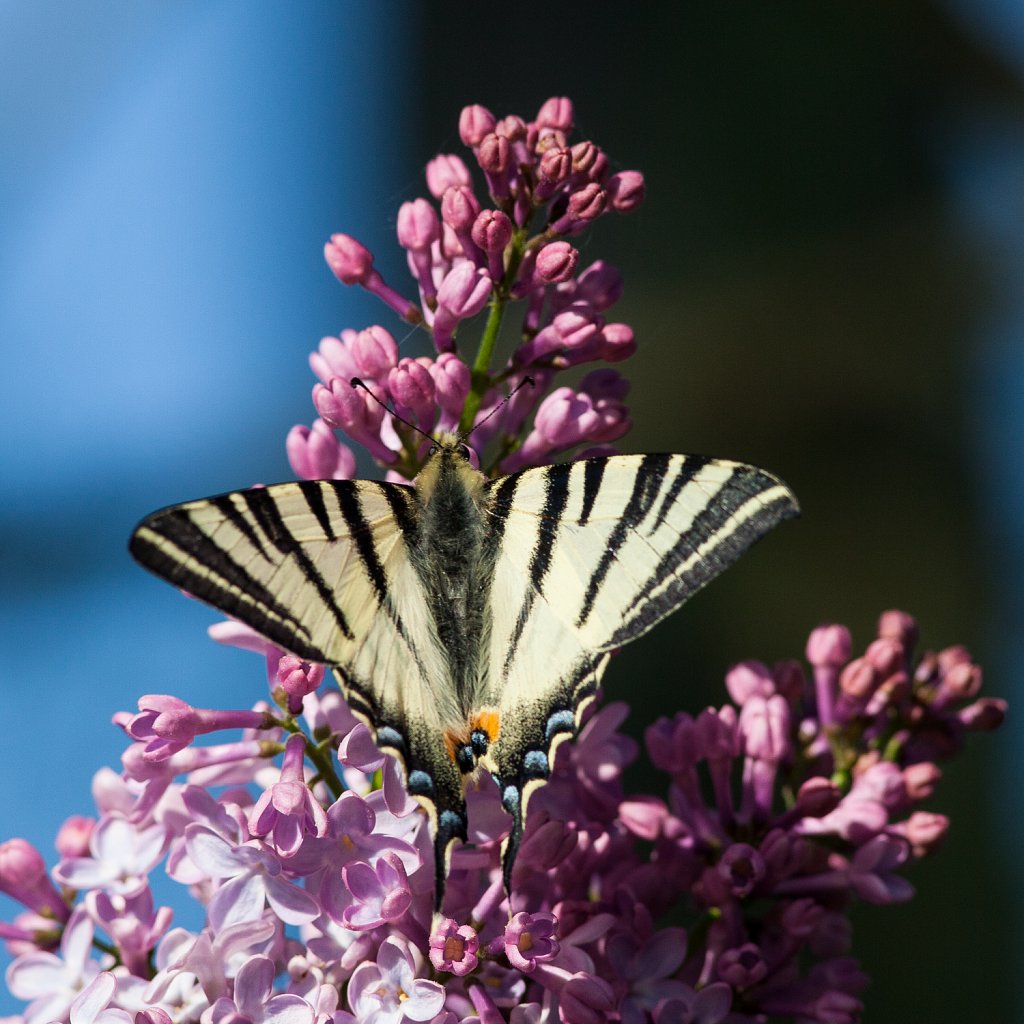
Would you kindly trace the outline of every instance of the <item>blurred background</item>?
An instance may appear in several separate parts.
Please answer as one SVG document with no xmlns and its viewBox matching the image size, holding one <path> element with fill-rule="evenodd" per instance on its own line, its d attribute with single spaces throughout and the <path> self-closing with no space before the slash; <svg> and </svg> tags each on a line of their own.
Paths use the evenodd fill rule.
<svg viewBox="0 0 1024 1024">
<path fill-rule="evenodd" d="M 642 348 L 626 369 L 634 382 L 632 450 L 698 451 L 750 460 L 780 473 L 799 495 L 805 511 L 612 667 L 607 696 L 632 698 L 635 735 L 659 715 L 722 701 L 721 675 L 732 661 L 800 656 L 808 630 L 823 620 L 846 622 L 863 648 L 882 609 L 900 607 L 918 616 L 924 647 L 966 643 L 986 668 L 986 692 L 1020 702 L 1024 628 L 1024 7 L 1012 0 L 686 4 L 644 15 L 618 4 L 570 3 L 483 13 L 477 4 L 266 3 L 247 10 L 220 0 L 37 1 L 0 4 L 0 430 L 0 588 L 3 836 L 26 836 L 52 858 L 52 836 L 67 815 L 91 811 L 90 777 L 101 764 L 117 765 L 124 739 L 108 720 L 144 692 L 170 692 L 206 707 L 246 706 L 266 692 L 261 662 L 206 640 L 204 628 L 217 617 L 132 565 L 124 546 L 135 521 L 161 504 L 290 476 L 282 442 L 291 425 L 313 419 L 307 354 L 323 335 L 379 321 L 399 333 L 384 308 L 336 282 L 321 259 L 323 240 L 340 229 L 366 242 L 390 282 L 406 287 L 393 227 L 399 202 L 425 193 L 421 166 L 440 150 L 458 152 L 457 113 L 470 101 L 529 117 L 553 93 L 574 98 L 580 137 L 594 138 L 619 166 L 645 172 L 648 200 L 637 214 L 600 223 L 584 242 L 584 259 L 607 258 L 624 271 L 627 292 L 615 315 L 633 325 Z M 953 818 L 944 850 L 911 873 L 919 898 L 903 906 L 857 911 L 854 950 L 873 981 L 866 997 L 870 1022 L 1021 1020 L 1022 724 L 1013 714 L 1001 733 L 978 738 L 948 771 L 932 807 Z M 20 1008 L 3 993 L 0 1014 Z"/>
</svg>

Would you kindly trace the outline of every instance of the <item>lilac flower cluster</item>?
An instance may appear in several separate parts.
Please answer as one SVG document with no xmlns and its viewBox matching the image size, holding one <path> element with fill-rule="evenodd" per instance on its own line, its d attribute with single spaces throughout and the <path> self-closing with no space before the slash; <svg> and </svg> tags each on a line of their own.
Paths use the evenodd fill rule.
<svg viewBox="0 0 1024 1024">
<path fill-rule="evenodd" d="M 469 795 L 473 846 L 455 850 L 443 915 L 432 915 L 433 859 L 426 821 L 405 793 L 396 762 L 381 755 L 334 688 L 318 689 L 323 671 L 284 654 L 233 622 L 213 627 L 215 638 L 264 652 L 274 703 L 236 712 L 195 709 L 170 696 L 143 696 L 137 713 L 114 716 L 130 738 L 121 775 L 103 769 L 94 780 L 98 819 L 69 818 L 56 837 L 60 860 L 49 872 L 35 848 L 17 838 L 0 845 L 0 890 L 26 908 L 0 931 L 15 958 L 6 971 L 9 990 L 28 1004 L 18 1021 L 82 1023 L 323 1024 L 483 1021 L 654 1024 L 762 1020 L 766 1014 L 826 1022 L 857 1021 L 865 978 L 850 955 L 849 902 L 888 904 L 913 895 L 904 869 L 936 848 L 949 825 L 945 817 L 919 808 L 940 781 L 938 762 L 960 751 L 967 732 L 996 728 L 1006 711 L 1003 701 L 978 696 L 982 673 L 961 646 L 912 659 L 917 628 L 908 615 L 888 611 L 881 619 L 877 638 L 856 658 L 845 627 L 814 629 L 806 646 L 810 672 L 797 662 L 738 664 L 726 676 L 729 704 L 656 722 L 646 733 L 647 756 L 667 777 L 667 796 L 625 794 L 622 771 L 637 755 L 637 745 L 618 731 L 627 707 L 608 704 L 588 721 L 575 744 L 560 747 L 551 783 L 535 796 L 509 899 L 503 890 L 498 849 L 508 825 L 494 786 L 484 779 Z M 156 905 L 149 879 L 160 866 L 205 909 L 201 929 L 172 928 L 171 908 Z M 198 747 L 198 736 L 241 727 L 241 739 Z M 670 910 L 679 926 L 660 923 Z"/>
<path fill-rule="evenodd" d="M 114 719 L 129 738 L 119 774 L 107 768 L 93 778 L 96 818 L 70 817 L 59 831 L 55 866 L 23 839 L 0 844 L 0 890 L 25 908 L 0 930 L 11 956 L 7 986 L 26 1006 L 16 1020 L 25 1024 L 406 1024 L 740 1023 L 777 1015 L 838 1024 L 858 1019 L 864 978 L 851 956 L 847 905 L 855 899 L 883 905 L 911 896 L 903 870 L 936 848 L 949 823 L 921 806 L 939 782 L 938 762 L 960 751 L 966 733 L 998 727 L 1005 703 L 978 695 L 982 673 L 962 647 L 914 658 L 917 626 L 906 614 L 887 612 L 875 639 L 858 658 L 843 626 L 821 626 L 808 639 L 806 662 L 742 663 L 728 672 L 726 705 L 657 722 L 646 733 L 646 755 L 667 776 L 663 794 L 628 795 L 621 780 L 639 745 L 618 731 L 627 709 L 614 703 L 593 714 L 574 743 L 559 747 L 550 782 L 536 794 L 507 895 L 498 861 L 509 823 L 490 778 L 478 778 L 467 795 L 471 844 L 455 849 L 442 914 L 433 914 L 434 858 L 426 818 L 406 793 L 397 763 L 381 754 L 324 673 L 231 621 L 210 628 L 215 639 L 257 652 L 266 659 L 271 700 L 243 710 L 197 709 L 170 695 L 148 695 Z M 608 366 L 592 370 L 576 388 L 549 390 L 558 371 L 589 361 L 616 362 L 634 349 L 632 331 L 603 317 L 622 289 L 616 271 L 599 261 L 577 274 L 578 254 L 566 241 L 597 216 L 639 203 L 644 183 L 636 172 L 610 173 L 606 156 L 590 142 L 570 144 L 571 104 L 552 98 L 531 122 L 466 107 L 459 128 L 487 184 L 489 206 L 475 200 L 467 167 L 457 156 L 438 156 L 427 169 L 428 186 L 441 208 L 417 199 L 399 213 L 399 235 L 420 295 L 415 304 L 384 283 L 367 250 L 348 236 L 334 235 L 326 256 L 340 280 L 365 286 L 407 321 L 432 331 L 437 358 L 399 359 L 396 340 L 379 325 L 324 340 L 312 358 L 319 421 L 291 430 L 286 447 L 299 476 L 343 479 L 354 472 L 354 456 L 334 430 L 363 445 L 397 477 L 415 476 L 422 449 L 408 422 L 426 431 L 482 425 L 473 442 L 497 441 L 488 470 L 508 472 L 585 444 L 608 444 L 628 430 L 624 380 Z M 172 927 L 172 910 L 158 903 L 151 882 L 160 869 L 185 890 L 203 914 L 199 928 Z M 498 372 L 491 368 L 503 313 L 514 299 L 525 304 L 521 342 Z M 489 302 L 490 312 L 472 363 L 459 356 L 455 332 Z M 499 395 L 528 376 L 536 381 L 499 408 Z"/>
<path fill-rule="evenodd" d="M 570 142 L 574 110 L 568 98 L 554 97 L 543 104 L 532 122 L 514 115 L 500 119 L 478 104 L 463 109 L 458 129 L 489 192 L 483 201 L 477 198 L 470 169 L 457 154 L 440 154 L 427 165 L 426 181 L 431 197 L 404 202 L 397 215 L 397 235 L 419 294 L 416 303 L 385 282 L 367 248 L 349 235 L 335 234 L 325 248 L 326 261 L 341 282 L 365 287 L 403 320 L 430 333 L 436 357 L 400 357 L 396 338 L 381 324 L 323 339 L 310 364 L 319 380 L 312 393 L 319 418 L 311 428 L 295 427 L 287 443 L 293 470 L 307 479 L 350 478 L 356 465 L 351 450 L 333 435 L 334 427 L 365 448 L 398 479 L 414 478 L 422 462 L 420 439 L 401 420 L 430 432 L 481 427 L 473 436 L 478 452 L 493 440 L 498 447 L 487 468 L 505 473 L 541 463 L 580 445 L 602 446 L 620 439 L 632 426 L 625 403 L 629 382 L 608 365 L 593 369 L 574 387 L 551 388 L 559 371 L 591 363 L 617 363 L 632 355 L 637 346 L 632 329 L 605 316 L 622 294 L 621 275 L 602 259 L 581 268 L 579 251 L 567 241 L 604 214 L 634 210 L 644 198 L 644 181 L 639 171 L 612 171 L 607 155 L 591 141 Z M 515 301 L 523 306 L 519 343 L 500 369 L 491 369 L 506 309 Z M 458 332 L 488 306 L 489 312 L 474 356 L 460 351 Z M 528 377 L 534 382 L 491 418 L 503 395 Z M 352 377 L 362 378 L 368 390 L 352 389 Z"/>
</svg>

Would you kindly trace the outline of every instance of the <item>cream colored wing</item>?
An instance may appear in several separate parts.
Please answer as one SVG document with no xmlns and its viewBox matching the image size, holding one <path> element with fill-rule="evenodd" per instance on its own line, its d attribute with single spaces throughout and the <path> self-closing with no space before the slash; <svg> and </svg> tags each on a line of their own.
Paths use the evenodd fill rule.
<svg viewBox="0 0 1024 1024">
<path fill-rule="evenodd" d="M 365 481 L 322 481 L 291 483 L 233 493 L 171 507 L 149 516 L 134 533 L 129 550 L 154 573 L 250 626 L 287 651 L 307 660 L 332 665 L 351 707 L 373 730 L 379 746 L 397 755 L 405 766 L 409 791 L 428 807 L 438 844 L 438 872 L 443 882 L 443 863 L 453 837 L 465 838 L 464 782 L 443 744 L 442 725 L 461 720 L 445 658 L 439 648 L 432 611 L 408 552 L 415 541 L 419 509 L 415 490 L 398 485 Z"/>
<path fill-rule="evenodd" d="M 491 599 L 492 619 L 483 702 L 499 707 L 500 734 L 491 754 L 507 808 L 520 826 L 530 793 L 548 778 L 553 750 L 562 739 L 575 734 L 581 712 L 592 697 L 610 651 L 642 635 L 733 562 L 764 533 L 799 510 L 794 496 L 778 479 L 755 467 L 697 456 L 641 455 L 599 458 L 528 470 L 495 482 L 491 490 L 496 557 Z M 506 876 L 518 837 L 514 830 L 506 857 Z"/>
</svg>

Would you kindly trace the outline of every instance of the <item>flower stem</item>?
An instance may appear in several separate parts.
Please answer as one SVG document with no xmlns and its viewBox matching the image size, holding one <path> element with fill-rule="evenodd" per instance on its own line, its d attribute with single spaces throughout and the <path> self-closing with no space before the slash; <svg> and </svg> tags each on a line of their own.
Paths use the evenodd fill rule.
<svg viewBox="0 0 1024 1024">
<path fill-rule="evenodd" d="M 471 389 L 465 403 L 459 425 L 460 432 L 466 433 L 470 430 L 481 405 L 484 394 L 493 383 L 490 376 L 490 365 L 506 306 L 509 300 L 511 284 L 515 281 L 526 247 L 526 226 L 514 233 L 510 246 L 508 261 L 502 280 L 495 288 L 489 307 L 488 317 L 472 369 Z"/>
</svg>

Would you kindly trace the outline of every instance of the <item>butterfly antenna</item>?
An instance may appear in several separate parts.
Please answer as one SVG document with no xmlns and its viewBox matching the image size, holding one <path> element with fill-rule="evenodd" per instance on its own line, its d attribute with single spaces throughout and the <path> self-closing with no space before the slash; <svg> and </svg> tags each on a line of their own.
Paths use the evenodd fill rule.
<svg viewBox="0 0 1024 1024">
<path fill-rule="evenodd" d="M 368 395 L 391 415 L 396 419 L 424 437 L 432 443 L 437 443 L 434 437 L 397 413 L 393 408 L 378 398 L 360 377 L 352 377 L 349 384 L 354 388 L 361 388 L 366 391 Z"/>
<path fill-rule="evenodd" d="M 481 420 L 461 437 L 464 442 L 475 430 L 483 425 L 503 409 L 508 403 L 524 386 L 529 385 L 531 388 L 535 386 L 535 381 L 531 376 L 527 376 L 522 379 L 503 400 Z"/>
</svg>

